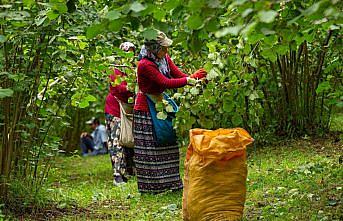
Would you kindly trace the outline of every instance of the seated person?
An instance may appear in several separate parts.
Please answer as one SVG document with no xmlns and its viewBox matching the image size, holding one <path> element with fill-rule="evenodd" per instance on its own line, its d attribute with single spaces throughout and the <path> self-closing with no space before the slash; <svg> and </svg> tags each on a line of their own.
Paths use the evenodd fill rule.
<svg viewBox="0 0 343 221">
<path fill-rule="evenodd" d="M 100 120 L 96 118 L 92 118 L 92 119 L 86 122 L 93 130 L 94 131 L 90 134 L 84 131 L 81 135 L 81 146 L 82 156 L 92 155 L 105 154 L 106 154 L 108 150 L 107 145 L 107 135 L 105 126 L 100 124 Z M 90 149 L 91 153 L 88 153 Z"/>
</svg>

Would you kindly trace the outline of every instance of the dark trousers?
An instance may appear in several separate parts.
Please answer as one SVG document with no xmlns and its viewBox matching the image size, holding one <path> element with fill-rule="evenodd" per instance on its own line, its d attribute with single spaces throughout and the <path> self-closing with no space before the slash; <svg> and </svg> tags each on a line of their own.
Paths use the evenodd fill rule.
<svg viewBox="0 0 343 221">
<path fill-rule="evenodd" d="M 81 145 L 80 143 L 82 154 L 83 155 L 84 155 L 88 154 L 89 149 L 92 153 L 95 149 L 94 148 L 95 145 L 94 144 L 93 139 L 88 136 L 84 137 L 82 137 L 80 141 Z"/>
</svg>

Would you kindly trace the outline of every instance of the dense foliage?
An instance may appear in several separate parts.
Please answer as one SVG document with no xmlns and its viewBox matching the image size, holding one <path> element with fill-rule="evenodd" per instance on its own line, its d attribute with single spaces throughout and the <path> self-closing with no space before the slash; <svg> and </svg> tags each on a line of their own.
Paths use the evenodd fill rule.
<svg viewBox="0 0 343 221">
<path fill-rule="evenodd" d="M 228 1 L 215 0 L 124 1 L 53 0 L 40 2 L 29 0 L 15 2 L 2 0 L 0 16 L 1 69 L 0 76 L 0 132 L 2 140 L 0 146 L 1 177 L 0 187 L 6 197 L 9 180 L 20 180 L 20 185 L 28 186 L 37 191 L 46 178 L 55 154 L 66 146 L 76 147 L 83 120 L 95 113 L 101 113 L 108 86 L 107 78 L 111 65 L 132 66 L 133 55 L 121 53 L 117 46 L 124 40 L 132 41 L 140 47 L 144 38 L 153 38 L 157 29 L 164 31 L 175 41 L 171 55 L 174 61 L 188 74 L 203 66 L 208 70 L 208 82 L 178 90 L 174 96 L 181 106 L 175 124 L 181 141 L 185 141 L 191 127 L 213 128 L 242 126 L 252 132 L 258 141 L 268 141 L 277 135 L 294 136 L 323 133 L 329 128 L 332 111 L 343 106 L 342 61 L 342 7 L 338 0 L 304 1 L 248 1 L 244 0 Z M 126 79 L 131 90 L 135 90 L 135 77 L 134 70 L 122 67 L 129 75 Z"/>
</svg>

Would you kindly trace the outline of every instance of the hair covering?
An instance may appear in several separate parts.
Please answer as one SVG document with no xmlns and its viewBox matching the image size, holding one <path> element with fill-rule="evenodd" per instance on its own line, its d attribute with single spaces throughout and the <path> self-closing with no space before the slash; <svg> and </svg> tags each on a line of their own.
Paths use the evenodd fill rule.
<svg viewBox="0 0 343 221">
<path fill-rule="evenodd" d="M 170 47 L 172 45 L 173 41 L 166 36 L 166 34 L 160 31 L 158 31 L 158 36 L 157 34 L 156 41 L 157 41 L 159 45 L 166 47 Z"/>
<path fill-rule="evenodd" d="M 134 44 L 130 42 L 124 42 L 120 44 L 119 48 L 124 51 L 127 52 L 132 48 L 135 50 L 136 48 Z"/>
<path fill-rule="evenodd" d="M 157 57 L 157 55 L 159 51 L 162 47 L 169 47 L 172 43 L 173 41 L 166 36 L 164 32 L 158 31 L 158 33 L 157 37 L 153 40 L 146 41 L 141 49 L 139 56 L 139 60 L 146 58 L 152 61 L 157 65 L 160 72 L 164 75 L 169 78 L 171 78 L 170 73 L 170 69 L 166 57 L 164 57 L 160 59 Z"/>
</svg>

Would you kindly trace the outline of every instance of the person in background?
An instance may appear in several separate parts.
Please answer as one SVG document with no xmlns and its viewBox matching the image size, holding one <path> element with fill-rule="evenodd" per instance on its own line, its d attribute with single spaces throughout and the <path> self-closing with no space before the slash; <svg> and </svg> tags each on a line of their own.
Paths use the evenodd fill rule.
<svg viewBox="0 0 343 221">
<path fill-rule="evenodd" d="M 96 118 L 92 118 L 92 119 L 86 122 L 93 130 L 94 131 L 90 134 L 86 132 L 83 132 L 80 139 L 81 145 L 82 156 L 94 155 L 105 154 L 107 153 L 107 135 L 105 126 L 100 124 L 100 120 Z M 88 152 L 91 151 L 90 153 Z"/>
<path fill-rule="evenodd" d="M 206 73 L 202 68 L 190 76 L 182 73 L 172 61 L 168 54 L 168 48 L 173 42 L 162 32 L 158 32 L 158 37 L 154 40 L 145 42 L 142 48 L 139 56 L 140 60 L 138 66 L 137 75 L 139 90 L 135 101 L 133 126 L 134 130 L 135 156 L 135 161 L 138 185 L 138 188 L 141 193 L 158 193 L 170 190 L 179 190 L 183 188 L 179 172 L 179 148 L 176 142 L 170 145 L 164 146 L 158 144 L 154 135 L 153 123 L 150 113 L 147 99 L 147 95 L 157 95 L 161 94 L 168 89 L 179 88 L 187 85 L 195 85 L 196 79 L 200 79 L 206 77 Z"/>
<path fill-rule="evenodd" d="M 120 130 L 120 109 L 119 100 L 123 104 L 128 104 L 128 99 L 134 95 L 134 94 L 127 90 L 127 82 L 123 81 L 117 86 L 112 86 L 112 82 L 114 82 L 117 77 L 123 77 L 127 75 L 116 68 L 113 69 L 113 74 L 110 75 L 110 79 L 109 92 L 106 98 L 105 107 L 106 127 L 108 135 L 108 144 L 110 157 L 112 165 L 114 179 L 113 184 L 116 186 L 124 183 L 127 181 L 128 177 L 134 175 L 134 163 L 133 158 L 134 152 L 133 148 L 123 147 L 119 144 Z M 120 49 L 126 52 L 135 52 L 135 45 L 130 42 L 125 42 L 120 45 Z"/>
</svg>

